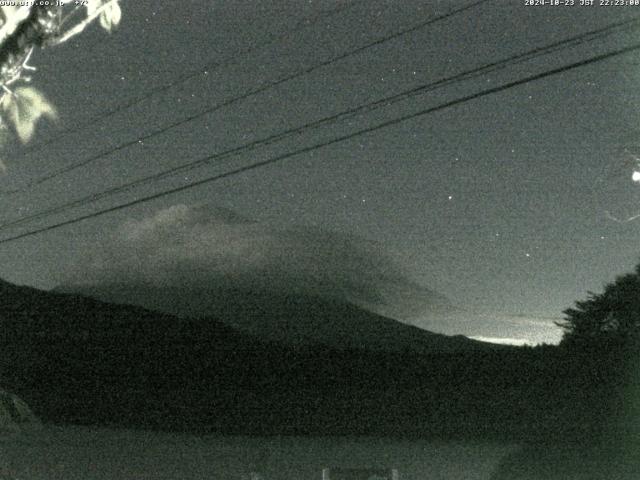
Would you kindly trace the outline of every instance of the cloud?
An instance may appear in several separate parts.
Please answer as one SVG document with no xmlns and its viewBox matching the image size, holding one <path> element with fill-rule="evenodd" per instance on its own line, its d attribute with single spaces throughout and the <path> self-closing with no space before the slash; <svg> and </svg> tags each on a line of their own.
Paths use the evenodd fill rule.
<svg viewBox="0 0 640 480">
<path fill-rule="evenodd" d="M 479 320 L 493 326 L 484 330 L 483 334 L 488 337 L 499 338 L 503 336 L 508 339 L 519 339 L 526 338 L 528 343 L 532 345 L 545 343 L 550 344 L 556 344 L 560 342 L 562 335 L 562 329 L 555 324 L 562 317 L 545 316 L 541 316 L 529 314 L 499 312 L 494 314 L 486 313 L 478 315 Z"/>
<path fill-rule="evenodd" d="M 146 217 L 127 220 L 99 245 L 77 255 L 77 262 L 70 267 L 63 281 L 63 289 L 94 293 L 106 300 L 140 304 L 187 315 L 209 313 L 215 306 L 219 287 L 237 287 L 258 293 L 268 291 L 313 295 L 350 301 L 380 314 L 440 333 L 459 334 L 496 343 L 525 344 L 558 343 L 562 332 L 553 323 L 553 319 L 534 316 L 479 312 L 474 308 L 455 308 L 445 297 L 406 279 L 394 258 L 381 244 L 358 237 L 311 227 L 280 228 L 242 216 L 231 210 L 213 207 L 177 204 Z M 92 289 L 74 288 L 83 286 L 96 287 Z"/>
<path fill-rule="evenodd" d="M 528 345 L 533 345 L 529 340 L 519 338 L 497 337 L 490 337 L 477 335 L 469 337 L 470 338 L 476 340 L 485 342 L 498 344 L 519 346 Z"/>
<path fill-rule="evenodd" d="M 145 285 L 170 291 L 198 291 L 222 283 L 237 284 L 256 289 L 268 289 L 341 298 L 398 318 L 439 305 L 446 305 L 446 299 L 406 279 L 392 258 L 379 244 L 357 237 L 309 227 L 278 228 L 249 219 L 227 209 L 179 204 L 159 211 L 146 218 L 128 220 L 99 246 L 79 256 L 79 262 L 65 274 L 64 285 L 104 285 L 115 284 Z"/>
<path fill-rule="evenodd" d="M 507 313 L 502 312 L 491 314 L 493 317 L 497 317 L 505 319 L 505 321 L 509 321 L 513 324 L 518 325 L 528 325 L 534 327 L 547 327 L 554 326 L 556 322 L 563 320 L 563 316 L 549 316 L 533 314 L 519 313 Z"/>
<path fill-rule="evenodd" d="M 496 312 L 492 313 L 474 306 L 466 306 L 461 302 L 455 311 L 438 316 L 433 320 L 418 321 L 411 322 L 420 327 L 428 325 L 437 331 L 448 334 L 461 334 L 468 337 L 496 343 L 508 343 L 516 345 L 527 343 L 531 345 L 542 344 L 556 344 L 560 342 L 562 335 L 562 330 L 555 325 L 556 317 Z"/>
</svg>

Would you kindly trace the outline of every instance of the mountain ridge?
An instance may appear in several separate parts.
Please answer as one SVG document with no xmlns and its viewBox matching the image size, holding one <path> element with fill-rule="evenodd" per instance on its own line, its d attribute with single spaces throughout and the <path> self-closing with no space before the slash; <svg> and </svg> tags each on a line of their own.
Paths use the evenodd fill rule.
<svg viewBox="0 0 640 480">
<path fill-rule="evenodd" d="M 485 347 L 485 343 L 462 336 L 450 336 L 436 333 L 383 316 L 339 298 L 326 298 L 318 295 L 298 293 L 292 294 L 275 290 L 239 288 L 235 286 L 203 288 L 195 294 L 190 291 L 183 294 L 148 285 L 136 286 L 120 284 L 93 286 L 58 287 L 55 291 L 79 294 L 104 301 L 122 305 L 135 305 L 184 318 L 212 318 L 239 331 L 264 340 L 298 347 L 319 344 L 341 349 L 367 349 L 377 351 L 403 351 L 408 350 L 418 353 L 451 353 Z M 197 297 L 199 304 L 187 303 Z"/>
<path fill-rule="evenodd" d="M 391 434 L 395 432 L 448 432 L 450 419 L 438 415 L 444 409 L 452 415 L 457 410 L 450 400 L 458 397 L 461 385 L 468 390 L 493 378 L 515 351 L 461 338 L 451 338 L 428 332 L 418 335 L 419 329 L 363 312 L 356 323 L 375 318 L 394 335 L 395 326 L 422 342 L 422 350 L 400 342 L 391 349 L 378 348 L 371 338 L 361 343 L 346 341 L 284 343 L 236 329 L 214 318 L 181 318 L 135 306 L 110 304 L 79 295 L 43 291 L 0 282 L 0 384 L 23 398 L 44 421 L 51 422 L 242 434 Z M 321 313 L 362 312 L 358 307 L 341 305 L 328 307 L 325 301 L 314 303 Z M 447 348 L 430 348 L 444 340 L 454 343 Z M 311 300 L 298 298 L 299 307 L 307 309 Z"/>
</svg>

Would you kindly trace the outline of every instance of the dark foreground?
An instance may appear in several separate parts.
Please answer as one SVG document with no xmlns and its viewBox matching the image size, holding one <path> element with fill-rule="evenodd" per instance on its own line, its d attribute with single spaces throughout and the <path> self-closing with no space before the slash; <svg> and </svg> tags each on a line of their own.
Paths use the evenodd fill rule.
<svg viewBox="0 0 640 480">
<path fill-rule="evenodd" d="M 398 468 L 401 479 L 430 480 L 489 480 L 500 460 L 514 450 L 513 446 L 467 442 L 430 442 L 414 440 L 398 440 L 370 437 L 351 438 L 329 437 L 262 437 L 197 435 L 83 427 L 47 427 L 37 434 L 0 438 L 1 478 L 39 480 L 193 480 L 197 479 L 244 480 L 256 479 L 277 480 L 322 479 L 322 468 L 373 468 L 377 467 Z"/>
<path fill-rule="evenodd" d="M 61 427 L 46 426 L 41 430 L 29 433 L 0 435 L 0 478 L 8 480 L 24 479 L 37 480 L 112 480 L 171 480 L 175 479 L 276 480 L 321 479 L 322 468 L 396 468 L 403 480 L 594 480 L 598 479 L 635 480 L 640 477 L 639 451 L 632 446 L 620 449 L 607 445 L 569 444 L 559 443 L 522 446 L 484 442 L 404 440 L 374 437 L 294 437 L 280 436 L 264 437 L 199 435 L 71 426 Z"/>
<path fill-rule="evenodd" d="M 91 465 L 113 454 L 118 465 L 133 466 L 123 461 L 131 437 L 149 446 L 158 439 L 158 448 L 170 453 L 169 444 L 179 450 L 182 440 L 199 443 L 204 438 L 252 438 L 269 446 L 277 438 L 306 437 L 299 443 L 315 453 L 318 438 L 386 438 L 372 459 L 401 463 L 402 458 L 385 456 L 395 441 L 424 446 L 428 466 L 435 462 L 432 445 L 521 445 L 504 458 L 492 459 L 493 479 L 535 479 L 640 478 L 638 439 L 640 435 L 640 349 L 632 346 L 621 348 L 614 342 L 568 348 L 547 346 L 532 348 L 465 348 L 431 353 L 406 349 L 386 351 L 349 344 L 340 348 L 322 344 L 285 344 L 265 341 L 212 319 L 180 319 L 133 307 L 115 306 L 80 297 L 60 295 L 5 285 L 0 305 L 0 385 L 23 398 L 46 424 L 59 425 L 55 439 L 32 437 L 52 449 L 63 448 L 70 460 L 77 454 L 98 476 L 103 469 Z M 103 450 L 83 452 L 85 437 L 94 434 L 108 443 Z M 466 455 L 459 455 L 440 470 L 467 468 Z M 295 441 L 281 453 L 288 463 L 294 462 Z M 131 429 L 163 432 L 140 438 Z M 142 464 L 149 461 L 142 450 L 131 458 Z M 192 455 L 204 456 L 224 448 L 220 445 Z M 40 456 L 27 443 L 21 455 Z M 418 465 L 415 478 L 456 478 L 450 476 L 422 477 Z M 120 448 L 112 435 L 122 436 Z"/>
</svg>

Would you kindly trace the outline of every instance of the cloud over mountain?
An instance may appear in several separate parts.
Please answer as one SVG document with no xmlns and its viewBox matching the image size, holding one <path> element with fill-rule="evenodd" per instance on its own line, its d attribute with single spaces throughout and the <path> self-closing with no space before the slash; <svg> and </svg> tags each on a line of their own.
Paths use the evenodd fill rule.
<svg viewBox="0 0 640 480">
<path fill-rule="evenodd" d="M 389 254 L 377 243 L 356 237 L 310 227 L 283 229 L 253 221 L 230 210 L 205 206 L 195 207 L 179 204 L 160 211 L 149 217 L 127 221 L 98 247 L 81 255 L 82 259 L 66 272 L 63 285 L 142 285 L 167 292 L 194 292 L 207 290 L 214 285 L 241 286 L 245 289 L 264 292 L 273 291 L 317 296 L 345 300 L 396 318 L 407 318 L 435 310 L 446 310 L 450 308 L 444 297 L 406 279 Z"/>
</svg>

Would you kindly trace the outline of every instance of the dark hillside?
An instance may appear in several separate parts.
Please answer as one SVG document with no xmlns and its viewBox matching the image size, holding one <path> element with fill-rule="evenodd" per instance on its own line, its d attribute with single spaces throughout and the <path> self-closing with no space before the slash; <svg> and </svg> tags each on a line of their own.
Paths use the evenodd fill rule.
<svg viewBox="0 0 640 480">
<path fill-rule="evenodd" d="M 342 348 L 317 343 L 289 345 L 282 342 L 265 341 L 210 318 L 186 319 L 125 305 L 114 305 L 79 296 L 45 292 L 3 283 L 0 287 L 0 316 L 1 336 L 0 373 L 3 386 L 23 396 L 45 421 L 255 434 L 360 434 L 507 439 L 549 436 L 550 432 L 577 428 L 577 433 L 590 429 L 591 410 L 576 408 L 576 399 L 581 399 L 594 382 L 575 373 L 580 369 L 557 348 L 471 348 L 447 353 L 410 350 L 388 351 L 348 343 Z M 424 338 L 441 338 L 425 331 Z"/>
</svg>

